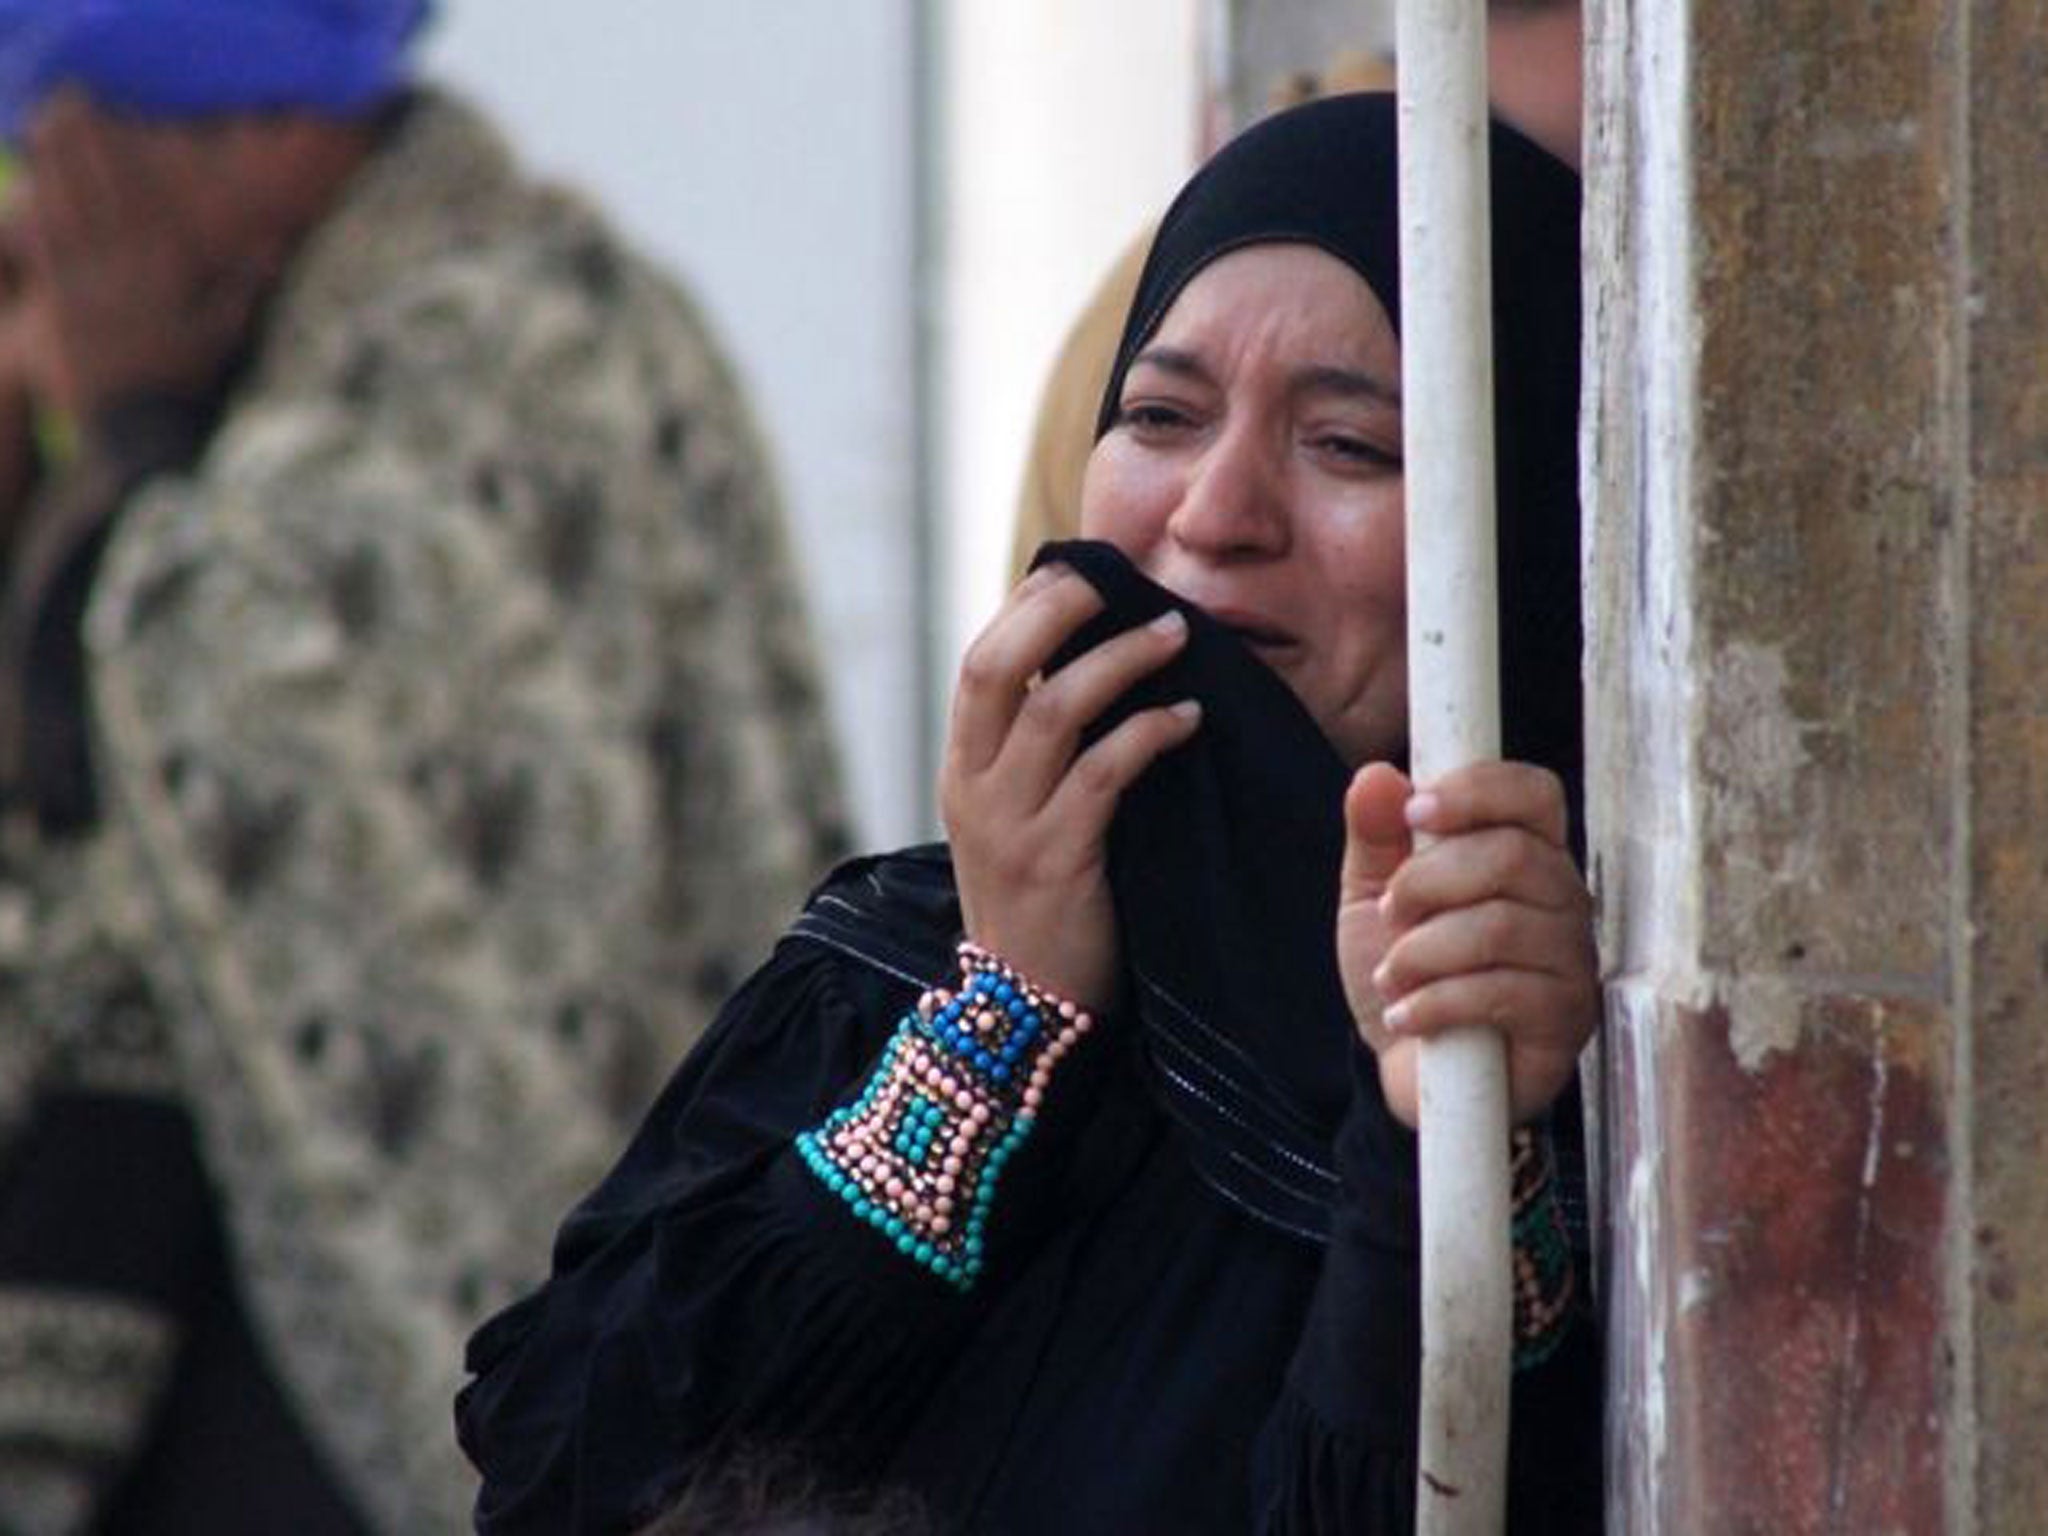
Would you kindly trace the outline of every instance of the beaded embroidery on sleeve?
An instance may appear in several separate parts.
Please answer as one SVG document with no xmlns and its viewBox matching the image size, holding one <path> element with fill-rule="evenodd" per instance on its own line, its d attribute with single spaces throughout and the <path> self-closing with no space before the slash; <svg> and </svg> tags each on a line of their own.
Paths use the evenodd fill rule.
<svg viewBox="0 0 2048 1536">
<path fill-rule="evenodd" d="M 1003 1167 L 1029 1135 L 1055 1067 L 1093 1023 L 1087 1013 L 1038 989 L 992 954 L 968 942 L 958 946 L 962 980 L 959 992 L 929 991 L 903 1016 L 859 1099 L 796 1138 L 797 1151 L 813 1175 L 904 1255 L 961 1291 L 969 1289 L 982 1271 L 987 1226 Z"/>
<path fill-rule="evenodd" d="M 1557 1187 L 1555 1151 L 1550 1138 L 1523 1126 L 1512 1133 L 1511 1198 L 1514 1276 L 1514 1367 L 1523 1370 L 1547 1360 L 1564 1338 L 1577 1295 L 1576 1268 Z"/>
</svg>

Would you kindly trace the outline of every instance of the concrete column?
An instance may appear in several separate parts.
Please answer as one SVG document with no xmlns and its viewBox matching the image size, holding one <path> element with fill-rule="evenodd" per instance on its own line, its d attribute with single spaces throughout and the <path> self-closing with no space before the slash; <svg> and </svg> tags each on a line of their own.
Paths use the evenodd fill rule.
<svg viewBox="0 0 2048 1536">
<path fill-rule="evenodd" d="M 1956 386 L 1967 404 L 1970 493 L 1966 582 L 1958 616 L 1970 685 L 1967 740 L 1968 882 L 1960 935 L 1971 946 L 1961 1034 L 1969 1169 L 1967 1225 L 1956 1231 L 1963 1394 L 1975 1435 L 1959 1479 L 1959 1505 L 1975 1519 L 1952 1528 L 2016 1536 L 2048 1527 L 2048 178 L 2048 122 L 2041 83 L 2048 77 L 2048 3 L 2005 1 L 1957 8 L 1955 53 L 1966 63 L 1967 92 L 1957 113 L 1969 138 L 1954 213 L 1969 245 L 1958 272 L 1966 366 Z"/>
<path fill-rule="evenodd" d="M 1632 1532 L 2038 1533 L 2048 1502 L 2048 684 L 2048 117 L 2040 109 L 2048 14 L 2040 0 L 1730 6 L 1673 0 L 1593 0 L 1589 8 L 1589 367 L 1587 408 L 1593 846 L 1611 998 L 1603 1077 L 1610 1262 L 1613 1529 Z"/>
</svg>

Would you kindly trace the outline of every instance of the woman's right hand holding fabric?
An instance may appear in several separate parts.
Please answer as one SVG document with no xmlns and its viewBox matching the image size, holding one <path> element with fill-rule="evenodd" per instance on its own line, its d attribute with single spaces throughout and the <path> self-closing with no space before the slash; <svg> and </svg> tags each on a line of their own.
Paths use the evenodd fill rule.
<svg viewBox="0 0 2048 1536">
<path fill-rule="evenodd" d="M 998 955 L 1040 987 L 1097 1012 L 1113 1004 L 1118 961 L 1115 915 L 1107 877 L 1106 834 L 1120 796 L 1159 756 L 1186 741 L 1199 726 L 1199 707 L 1192 700 L 1137 712 L 1084 748 L 1083 733 L 1117 698 L 1180 651 L 1186 640 L 1186 621 L 1176 613 L 1123 632 L 1085 652 L 1048 677 L 1041 670 L 1067 639 L 1102 607 L 1100 595 L 1067 567 L 1047 566 L 1027 576 L 969 648 L 959 674 L 939 788 L 941 813 L 949 836 L 967 938 Z"/>
</svg>

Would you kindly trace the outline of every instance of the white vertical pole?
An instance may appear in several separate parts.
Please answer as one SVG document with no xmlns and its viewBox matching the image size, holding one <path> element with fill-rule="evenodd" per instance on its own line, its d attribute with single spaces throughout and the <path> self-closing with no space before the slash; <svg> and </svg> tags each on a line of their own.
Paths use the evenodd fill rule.
<svg viewBox="0 0 2048 1536">
<path fill-rule="evenodd" d="M 1484 0 L 1399 0 L 1397 12 L 1403 355 L 1412 766 L 1419 782 L 1499 753 L 1492 354 Z M 1478 1027 L 1421 1044 L 1419 1068 L 1423 1347 L 1417 1529 L 1421 1536 L 1498 1536 L 1504 1531 L 1512 1314 L 1506 1058 L 1498 1033 Z"/>
</svg>

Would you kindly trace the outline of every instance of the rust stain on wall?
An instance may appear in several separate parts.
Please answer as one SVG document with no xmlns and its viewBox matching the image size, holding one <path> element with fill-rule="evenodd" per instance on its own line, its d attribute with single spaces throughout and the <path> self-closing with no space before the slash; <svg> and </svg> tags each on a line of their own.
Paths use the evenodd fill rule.
<svg viewBox="0 0 2048 1536">
<path fill-rule="evenodd" d="M 1664 1529 L 1700 1533 L 1767 1531 L 1784 1536 L 1940 1531 L 1943 1519 L 1943 1237 L 1947 1217 L 1948 1135 L 1936 1046 L 1946 1027 L 1940 1015 L 1914 1003 L 1826 996 L 1807 999 L 1801 1049 L 1746 1070 L 1729 1044 L 1737 1023 L 1724 1011 L 1661 1010 L 1657 1123 L 1633 1122 L 1626 1157 L 1654 1154 L 1664 1207 L 1654 1280 L 1662 1296 L 1635 1296 L 1632 1316 L 1666 1326 L 1663 1379 L 1623 1384 L 1623 1389 L 1661 1392 L 1669 1459 L 1656 1496 Z"/>
</svg>

